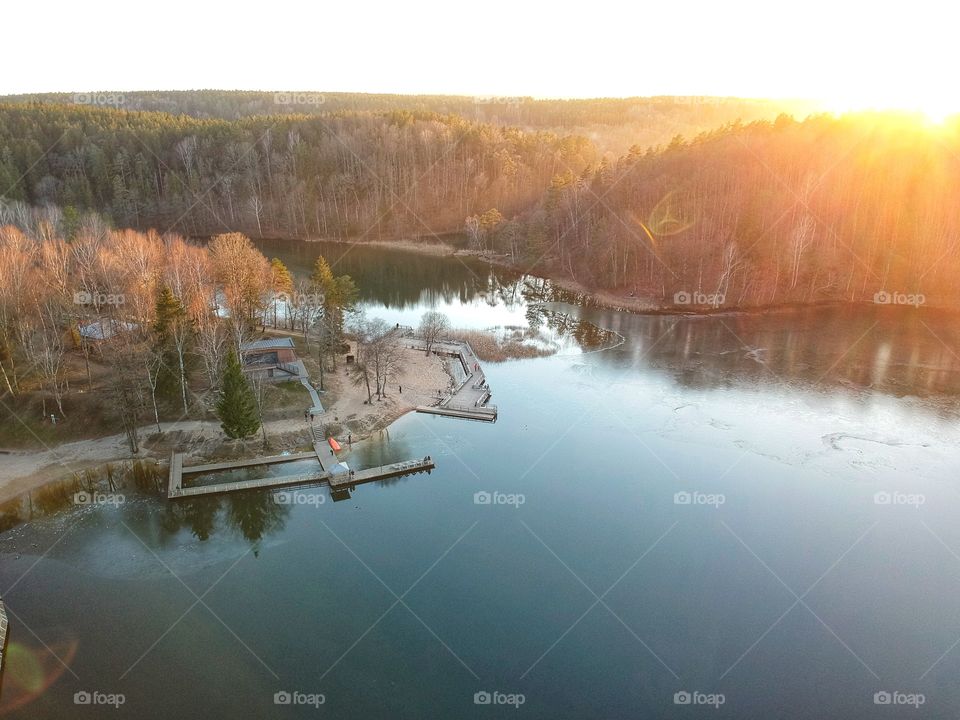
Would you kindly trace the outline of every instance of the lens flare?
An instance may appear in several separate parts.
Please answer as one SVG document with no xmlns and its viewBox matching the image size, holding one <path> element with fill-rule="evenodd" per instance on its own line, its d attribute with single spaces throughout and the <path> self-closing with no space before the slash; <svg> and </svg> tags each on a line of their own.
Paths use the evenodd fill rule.
<svg viewBox="0 0 960 720">
<path fill-rule="evenodd" d="M 4 661 L 4 673 L 2 679 L 2 694 L 0 694 L 0 715 L 7 714 L 25 705 L 39 697 L 65 672 L 75 656 L 78 644 L 75 640 L 52 643 L 49 650 L 42 648 L 32 648 L 17 642 L 10 642 L 5 650 Z"/>
<path fill-rule="evenodd" d="M 635 214 L 630 213 L 634 223 L 640 227 L 649 240 L 654 250 L 658 250 L 658 239 L 676 235 L 685 231 L 694 225 L 694 220 L 686 216 L 680 207 L 680 203 L 675 198 L 675 192 L 671 191 L 666 194 L 654 207 L 645 221 L 638 218 Z"/>
</svg>

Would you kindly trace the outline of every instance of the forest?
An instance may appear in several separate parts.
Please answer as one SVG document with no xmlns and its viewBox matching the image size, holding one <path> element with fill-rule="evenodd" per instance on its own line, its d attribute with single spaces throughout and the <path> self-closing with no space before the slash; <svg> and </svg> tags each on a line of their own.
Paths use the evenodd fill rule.
<svg viewBox="0 0 960 720">
<path fill-rule="evenodd" d="M 665 96 L 622 98 L 566 99 L 539 99 L 525 97 L 371 94 L 367 93 L 273 92 L 200 90 L 196 91 L 153 91 L 31 94 L 0 97 L 0 103 L 29 103 L 99 105 L 132 111 L 152 111 L 203 119 L 237 120 L 243 117 L 286 114 L 303 115 L 327 115 L 344 112 L 365 113 L 387 113 L 396 111 L 456 115 L 473 122 L 516 127 L 527 132 L 548 131 L 563 135 L 581 135 L 588 138 L 601 152 L 624 153 L 633 145 L 652 146 L 665 143 L 678 134 L 691 137 L 702 131 L 738 120 L 745 122 L 772 118 L 781 113 L 803 117 L 822 108 L 812 101 L 753 99 L 730 97 Z"/>
<path fill-rule="evenodd" d="M 611 164 L 577 176 L 572 173 L 554 179 L 538 206 L 521 216 L 516 227 L 498 223 L 549 259 L 553 273 L 577 279 L 585 287 L 614 288 L 680 305 L 702 298 L 698 304 L 719 307 L 751 307 L 831 301 L 891 303 L 918 297 L 921 304 L 957 307 L 960 297 L 956 284 L 960 264 L 960 123 L 937 127 L 910 115 L 863 114 L 839 117 L 817 116 L 799 122 L 783 115 L 772 122 L 731 125 L 686 141 L 677 140 L 661 151 L 632 152 Z M 500 250 L 508 251 L 510 239 L 500 239 Z"/>
<path fill-rule="evenodd" d="M 0 106 L 0 187 L 9 188 L 7 200 L 104 212 L 116 227 L 169 230 L 192 236 L 237 230 L 260 236 L 390 239 L 407 234 L 428 234 L 461 229 L 465 217 L 494 206 L 513 214 L 535 202 L 552 177 L 567 168 L 585 168 L 596 160 L 596 151 L 587 139 L 470 122 L 458 116 L 425 112 L 341 113 L 320 117 L 294 115 L 260 116 L 228 121 L 78 106 Z"/>
<path fill-rule="evenodd" d="M 331 94 L 314 103 L 278 105 L 268 93 L 134 93 L 116 106 L 59 102 L 61 97 L 6 98 L 0 105 L 0 186 L 4 201 L 61 208 L 62 233 L 69 242 L 90 210 L 101 214 L 109 226 L 199 237 L 238 231 L 253 237 L 326 238 L 352 241 L 426 239 L 455 234 L 468 248 L 524 270 L 574 281 L 584 288 L 649 299 L 658 307 L 697 305 L 700 310 L 836 301 L 910 302 L 953 307 L 960 299 L 952 281 L 960 269 L 960 212 L 955 202 L 960 186 L 960 122 L 937 125 L 908 114 L 813 115 L 799 120 L 767 106 L 768 118 L 750 121 L 749 104 L 645 100 L 547 101 Z M 605 124 L 615 132 L 629 131 L 635 120 L 659 137 L 648 143 L 638 139 L 618 155 L 592 136 L 562 129 Z M 666 135 L 668 123 L 647 120 L 638 109 L 671 117 L 674 125 L 702 123 L 689 134 Z M 502 119 L 519 111 L 516 125 Z"/>
</svg>

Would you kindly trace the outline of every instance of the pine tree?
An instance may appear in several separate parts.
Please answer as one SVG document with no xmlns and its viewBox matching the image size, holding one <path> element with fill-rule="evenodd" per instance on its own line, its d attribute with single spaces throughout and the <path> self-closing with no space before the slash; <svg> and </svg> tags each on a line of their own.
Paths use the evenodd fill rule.
<svg viewBox="0 0 960 720">
<path fill-rule="evenodd" d="M 260 428 L 256 403 L 253 393 L 244 375 L 239 361 L 235 352 L 231 350 L 226 359 L 221 385 L 219 398 L 216 405 L 216 413 L 221 422 L 221 427 L 227 436 L 232 439 L 250 437 Z"/>
<path fill-rule="evenodd" d="M 343 342 L 344 314 L 354 308 L 359 298 L 357 287 L 349 275 L 334 277 L 331 267 L 323 256 L 319 256 L 315 262 L 311 277 L 311 281 L 316 291 L 323 294 L 323 315 L 319 329 L 319 355 L 321 388 L 324 388 L 324 373 L 327 357 L 331 358 L 336 370 L 336 356 Z"/>
<path fill-rule="evenodd" d="M 271 288 L 274 294 L 273 311 L 273 325 L 277 328 L 277 302 L 282 298 L 287 309 L 285 312 L 290 313 L 290 308 L 294 301 L 291 296 L 294 288 L 293 278 L 285 264 L 278 258 L 274 257 L 270 262 L 271 284 Z"/>
<path fill-rule="evenodd" d="M 159 289 L 156 304 L 156 317 L 153 327 L 153 351 L 160 361 L 157 383 L 157 394 L 164 398 L 171 398 L 179 392 L 181 380 L 179 368 L 180 364 L 177 351 L 175 335 L 179 329 L 178 324 L 185 321 L 186 311 L 181 302 L 168 285 L 164 284 Z"/>
<path fill-rule="evenodd" d="M 333 272 L 329 264 L 323 256 L 317 256 L 311 276 L 311 281 L 315 288 L 320 292 L 325 293 L 332 287 L 334 280 Z"/>
</svg>

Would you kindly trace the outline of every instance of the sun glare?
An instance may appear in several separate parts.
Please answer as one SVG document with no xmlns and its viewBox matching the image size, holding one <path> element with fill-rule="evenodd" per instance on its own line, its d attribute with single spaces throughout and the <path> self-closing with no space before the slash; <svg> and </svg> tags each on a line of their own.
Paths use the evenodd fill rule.
<svg viewBox="0 0 960 720">
<path fill-rule="evenodd" d="M 949 118 L 960 113 L 960 99 L 952 96 L 934 95 L 924 97 L 918 94 L 905 94 L 898 97 L 879 95 L 875 98 L 849 96 L 824 100 L 824 106 L 830 112 L 837 115 L 853 112 L 870 111 L 901 111 L 921 114 L 931 123 L 942 124 Z"/>
</svg>

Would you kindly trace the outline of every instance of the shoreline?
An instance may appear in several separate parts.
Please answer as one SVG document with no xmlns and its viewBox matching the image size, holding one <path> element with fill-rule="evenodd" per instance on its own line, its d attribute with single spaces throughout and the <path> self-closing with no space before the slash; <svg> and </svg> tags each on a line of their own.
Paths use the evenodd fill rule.
<svg viewBox="0 0 960 720">
<path fill-rule="evenodd" d="M 98 437 L 73 440 L 53 446 L 0 451 L 4 463 L 0 467 L 0 503 L 8 502 L 47 485 L 68 480 L 74 473 L 105 464 L 146 460 L 165 464 L 172 449 L 180 446 L 187 457 L 199 462 L 208 462 L 264 452 L 261 431 L 243 441 L 228 441 L 215 418 L 161 422 L 162 433 L 158 433 L 154 422 L 140 426 L 141 452 L 135 455 L 130 452 L 125 434 L 121 433 Z M 390 392 L 379 401 L 374 394 L 373 404 L 367 404 L 366 387 L 354 384 L 345 374 L 343 365 L 327 376 L 328 391 L 323 398 L 335 398 L 313 422 L 305 421 L 298 409 L 296 416 L 264 421 L 271 453 L 312 446 L 311 426 L 340 425 L 344 445 L 352 435 L 352 446 L 366 441 L 404 416 L 435 398 L 434 390 L 445 387 L 451 382 L 440 357 L 408 349 L 404 372 L 390 382 Z M 309 401 L 304 392 L 304 406 Z"/>
<path fill-rule="evenodd" d="M 108 463 L 150 459 L 163 462 L 169 457 L 171 443 L 188 443 L 183 452 L 201 462 L 236 457 L 236 452 L 261 452 L 264 447 L 259 433 L 244 441 L 229 441 L 223 434 L 216 419 L 200 419 L 161 423 L 165 432 L 157 434 L 155 422 L 141 425 L 142 449 L 138 455 L 131 455 L 123 434 L 76 439 L 52 446 L 24 449 L 0 449 L 0 503 L 7 502 L 48 484 L 65 480 L 73 473 Z M 390 381 L 391 392 L 367 404 L 366 389 L 345 375 L 345 364 L 327 375 L 328 389 L 323 393 L 325 411 L 315 419 L 321 426 L 332 425 L 335 433 L 353 437 L 355 443 L 361 443 L 416 409 L 417 405 L 429 404 L 437 398 L 433 390 L 446 387 L 452 380 L 443 360 L 407 349 L 410 356 L 407 369 L 412 372 Z M 827 301 L 740 308 L 697 309 L 655 305 L 649 298 L 620 296 L 610 291 L 592 290 L 569 278 L 544 278 L 552 284 L 584 300 L 588 306 L 639 315 L 702 318 L 744 315 L 789 314 L 821 308 L 847 308 L 852 307 L 897 308 L 901 306 L 877 304 L 865 301 Z M 519 273 L 523 272 L 502 256 L 458 249 L 444 242 L 417 243 L 412 240 L 389 241 L 379 240 L 363 243 L 405 252 L 442 257 L 469 257 Z M 309 445 L 310 424 L 299 417 L 272 419 L 264 422 L 272 452 Z M 960 309 L 923 305 L 925 312 L 957 315 Z M 328 242 L 350 245 L 351 241 L 312 239 L 293 242 Z M 399 392 L 400 386 L 408 389 L 406 393 Z M 427 368 L 433 361 L 433 372 Z"/>
<path fill-rule="evenodd" d="M 14 501 L 28 493 L 68 480 L 75 473 L 106 465 L 151 460 L 163 466 L 169 461 L 170 447 L 147 447 L 148 439 L 144 437 L 140 454 L 132 455 L 126 447 L 126 437 L 123 433 L 65 443 L 49 449 L 5 451 L 6 458 L 21 456 L 25 461 L 22 466 L 29 466 L 30 472 L 0 478 L 0 504 Z M 233 453 L 215 452 L 208 454 L 197 452 L 203 449 L 195 447 L 185 449 L 184 454 L 199 463 L 233 459 L 250 454 L 242 451 L 250 447 L 255 455 L 264 451 L 259 434 L 244 441 L 228 441 L 225 437 L 217 438 L 221 450 L 228 449 L 238 451 Z M 309 424 L 305 423 L 302 431 L 279 432 L 271 427 L 271 421 L 266 421 L 267 430 L 270 435 L 272 452 L 283 452 L 309 446 Z M 361 445 L 407 414 L 414 412 L 416 408 L 397 408 L 388 413 L 361 434 L 353 437 L 352 446 Z M 71 446 L 122 444 L 127 452 L 105 453 L 94 458 L 91 451 L 71 457 Z M 173 440 L 175 433 L 186 432 L 187 423 L 160 423 L 165 426 L 162 440 Z M 188 421 L 190 427 L 203 424 L 198 430 L 221 434 L 218 421 Z M 151 427 L 157 436 L 155 423 L 140 429 L 146 434 Z M 286 421 L 272 421 L 278 425 Z M 37 458 L 33 463 L 26 458 Z"/>
<path fill-rule="evenodd" d="M 703 307 L 696 309 L 684 305 L 662 304 L 654 296 L 622 295 L 612 290 L 590 288 L 572 278 L 550 275 L 546 270 L 521 266 L 511 261 L 507 255 L 459 248 L 442 239 L 419 242 L 415 239 L 406 237 L 393 240 L 368 240 L 358 241 L 318 238 L 260 238 L 264 240 L 289 240 L 294 242 L 325 243 L 348 245 L 360 244 L 427 256 L 465 258 L 478 261 L 520 274 L 531 274 L 544 279 L 563 290 L 579 295 L 598 308 L 649 316 L 672 315 L 691 317 L 725 316 L 739 314 L 755 315 L 798 312 L 809 309 L 836 307 L 906 307 L 899 305 L 874 303 L 869 300 L 821 300 L 810 302 L 787 302 L 745 306 Z M 927 311 L 960 314 L 960 307 L 925 304 L 914 309 Z M 436 237 L 448 237 L 456 233 L 443 233 Z"/>
</svg>

